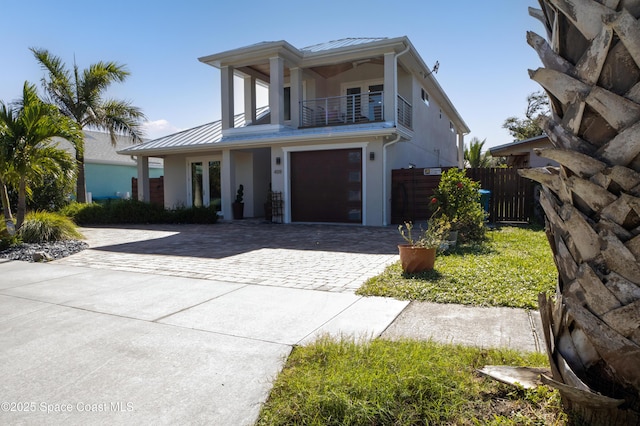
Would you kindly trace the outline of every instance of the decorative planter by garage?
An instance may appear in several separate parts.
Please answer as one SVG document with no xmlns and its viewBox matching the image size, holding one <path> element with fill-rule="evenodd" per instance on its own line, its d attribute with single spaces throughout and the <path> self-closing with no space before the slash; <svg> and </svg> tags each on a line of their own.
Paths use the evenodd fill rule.
<svg viewBox="0 0 640 426">
<path fill-rule="evenodd" d="M 244 203 L 235 203 L 235 201 L 232 205 L 233 218 L 236 220 L 242 220 L 244 217 L 243 213 L 244 211 Z"/>
<path fill-rule="evenodd" d="M 403 244 L 398 246 L 401 263 L 403 271 L 411 274 L 433 270 L 435 262 L 436 252 L 437 248 L 431 248 L 412 246 L 408 244 Z"/>
</svg>

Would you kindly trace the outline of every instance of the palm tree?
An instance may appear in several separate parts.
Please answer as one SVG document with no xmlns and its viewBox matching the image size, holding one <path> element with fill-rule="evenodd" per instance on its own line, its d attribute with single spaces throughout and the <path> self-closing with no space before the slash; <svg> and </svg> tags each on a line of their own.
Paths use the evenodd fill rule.
<svg viewBox="0 0 640 426">
<path fill-rule="evenodd" d="M 37 182 L 45 173 L 58 174 L 75 172 L 75 164 L 67 152 L 52 145 L 51 138 L 60 137 L 75 142 L 80 138 L 80 132 L 73 121 L 60 114 L 55 106 L 43 102 L 38 96 L 35 86 L 25 81 L 22 99 L 9 105 L 0 101 L 0 178 L 3 209 L 5 213 L 5 220 L 11 220 L 6 184 L 10 184 L 18 189 L 18 204 L 16 216 L 16 229 L 22 225 L 26 212 L 26 198 L 32 184 Z"/>
<path fill-rule="evenodd" d="M 589 424 L 640 424 L 640 224 L 640 30 L 638 1 L 570 0 L 540 0 L 541 10 L 531 9 L 529 13 L 543 22 L 549 41 L 533 33 L 528 34 L 528 42 L 538 52 L 544 67 L 529 73 L 548 93 L 552 113 L 542 124 L 555 148 L 538 151 L 543 156 L 559 163 L 561 167 L 522 171 L 522 174 L 543 184 L 540 201 L 547 218 L 548 237 L 559 273 L 557 291 L 555 298 L 540 295 L 540 309 L 553 377 L 544 380 L 560 390 L 565 408 L 574 416 L 574 421 Z"/>
<path fill-rule="evenodd" d="M 470 142 L 468 147 L 465 148 L 464 154 L 464 158 L 467 163 L 468 167 L 475 168 L 485 168 L 490 166 L 491 162 L 489 157 L 486 153 L 482 153 L 482 149 L 485 143 L 486 143 L 486 139 L 480 141 L 477 137 L 473 137 Z"/>
<path fill-rule="evenodd" d="M 140 109 L 125 101 L 103 98 L 105 92 L 113 82 L 124 82 L 129 73 L 124 66 L 113 62 L 98 62 L 81 71 L 75 63 L 72 70 L 67 69 L 60 58 L 51 54 L 47 50 L 31 48 L 33 54 L 42 67 L 48 74 L 43 80 L 43 85 L 47 92 L 51 102 L 57 106 L 61 113 L 73 120 L 81 130 L 85 128 L 93 128 L 106 131 L 110 134 L 112 143 L 115 147 L 117 134 L 124 134 L 132 137 L 133 142 L 141 141 L 142 133 L 139 121 L 146 119 Z M 78 171 L 77 180 L 77 201 L 86 203 L 86 189 L 84 159 L 84 136 L 75 143 L 75 151 Z"/>
</svg>

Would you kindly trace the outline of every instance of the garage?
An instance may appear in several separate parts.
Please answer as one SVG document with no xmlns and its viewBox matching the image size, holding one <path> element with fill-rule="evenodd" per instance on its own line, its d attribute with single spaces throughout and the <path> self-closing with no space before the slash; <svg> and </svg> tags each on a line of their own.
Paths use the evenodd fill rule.
<svg viewBox="0 0 640 426">
<path fill-rule="evenodd" d="M 362 148 L 346 149 L 291 152 L 290 158 L 291 216 L 293 222 L 362 223 Z"/>
</svg>

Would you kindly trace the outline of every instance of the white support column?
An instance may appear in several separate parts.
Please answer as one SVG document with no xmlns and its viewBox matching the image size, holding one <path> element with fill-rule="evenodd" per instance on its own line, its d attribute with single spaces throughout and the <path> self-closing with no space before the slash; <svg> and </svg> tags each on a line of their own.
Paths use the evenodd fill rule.
<svg viewBox="0 0 640 426">
<path fill-rule="evenodd" d="M 458 166 L 460 169 L 464 168 L 464 134 L 462 133 L 458 133 Z"/>
<path fill-rule="evenodd" d="M 291 121 L 291 125 L 294 129 L 300 127 L 301 120 L 300 119 L 300 103 L 303 99 L 302 88 L 302 70 L 296 67 L 290 69 L 291 98 L 290 101 Z"/>
<path fill-rule="evenodd" d="M 384 97 L 383 101 L 384 107 L 384 120 L 387 121 L 396 122 L 396 99 L 398 91 L 397 86 L 397 68 L 395 56 L 395 52 L 384 54 Z"/>
<path fill-rule="evenodd" d="M 271 117 L 271 124 L 278 125 L 284 125 L 284 104 L 283 99 L 284 95 L 283 91 L 284 81 L 284 62 L 282 58 L 278 57 L 272 57 L 270 60 L 270 75 L 269 98 L 269 102 Z"/>
<path fill-rule="evenodd" d="M 233 218 L 232 209 L 232 204 L 234 201 L 235 193 L 233 189 L 235 182 L 232 177 L 235 173 L 230 150 L 222 150 L 221 177 L 221 203 L 222 201 L 221 209 L 224 219 L 229 220 Z"/>
<path fill-rule="evenodd" d="M 233 128 L 234 126 L 234 76 L 233 67 L 223 66 L 221 69 L 221 122 L 223 130 Z"/>
<path fill-rule="evenodd" d="M 247 124 L 256 122 L 256 81 L 255 77 L 248 76 L 244 78 L 244 106 L 245 120 Z"/>
<path fill-rule="evenodd" d="M 137 158 L 137 172 L 138 200 L 140 201 L 149 202 L 150 200 L 149 167 L 148 157 L 139 155 Z"/>
</svg>

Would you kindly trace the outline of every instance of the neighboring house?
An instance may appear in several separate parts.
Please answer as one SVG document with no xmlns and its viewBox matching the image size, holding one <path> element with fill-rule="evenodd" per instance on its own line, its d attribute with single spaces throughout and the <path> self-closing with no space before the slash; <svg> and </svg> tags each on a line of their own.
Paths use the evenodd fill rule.
<svg viewBox="0 0 640 426">
<path fill-rule="evenodd" d="M 117 150 L 123 149 L 133 144 L 130 137 L 122 136 L 117 136 L 115 148 L 108 133 L 85 130 L 85 175 L 87 192 L 93 200 L 98 200 L 116 198 L 129 198 L 132 190 L 132 178 L 137 176 L 137 160 L 131 156 L 118 154 Z M 155 158 L 149 161 L 149 177 L 159 177 L 163 175 L 163 159 Z M 75 157 L 75 151 L 71 144 L 65 140 L 59 138 L 58 145 Z"/>
<path fill-rule="evenodd" d="M 519 168 L 530 168 L 550 166 L 559 166 L 556 162 L 537 155 L 532 151 L 536 148 L 551 148 L 552 144 L 546 135 L 539 136 L 494 147 L 489 149 L 490 154 L 494 157 L 506 157 L 508 167 Z"/>
<path fill-rule="evenodd" d="M 383 225 L 390 224 L 391 170 L 411 166 L 432 168 L 463 165 L 464 137 L 470 130 L 407 37 L 392 38 L 356 38 L 339 40 L 299 49 L 284 41 L 264 42 L 204 57 L 200 61 L 221 70 L 221 120 L 121 150 L 121 154 L 139 157 L 139 198 L 148 200 L 148 157 L 164 158 L 164 198 L 166 206 L 220 204 L 221 214 L 226 220 L 232 218 L 232 206 L 239 184 L 244 186 L 244 217 L 260 217 L 270 187 L 283 197 L 283 222 L 327 222 Z M 244 105 L 234 105 L 234 76 L 243 78 Z M 267 108 L 258 108 L 256 101 L 257 84 L 269 87 Z"/>
</svg>

